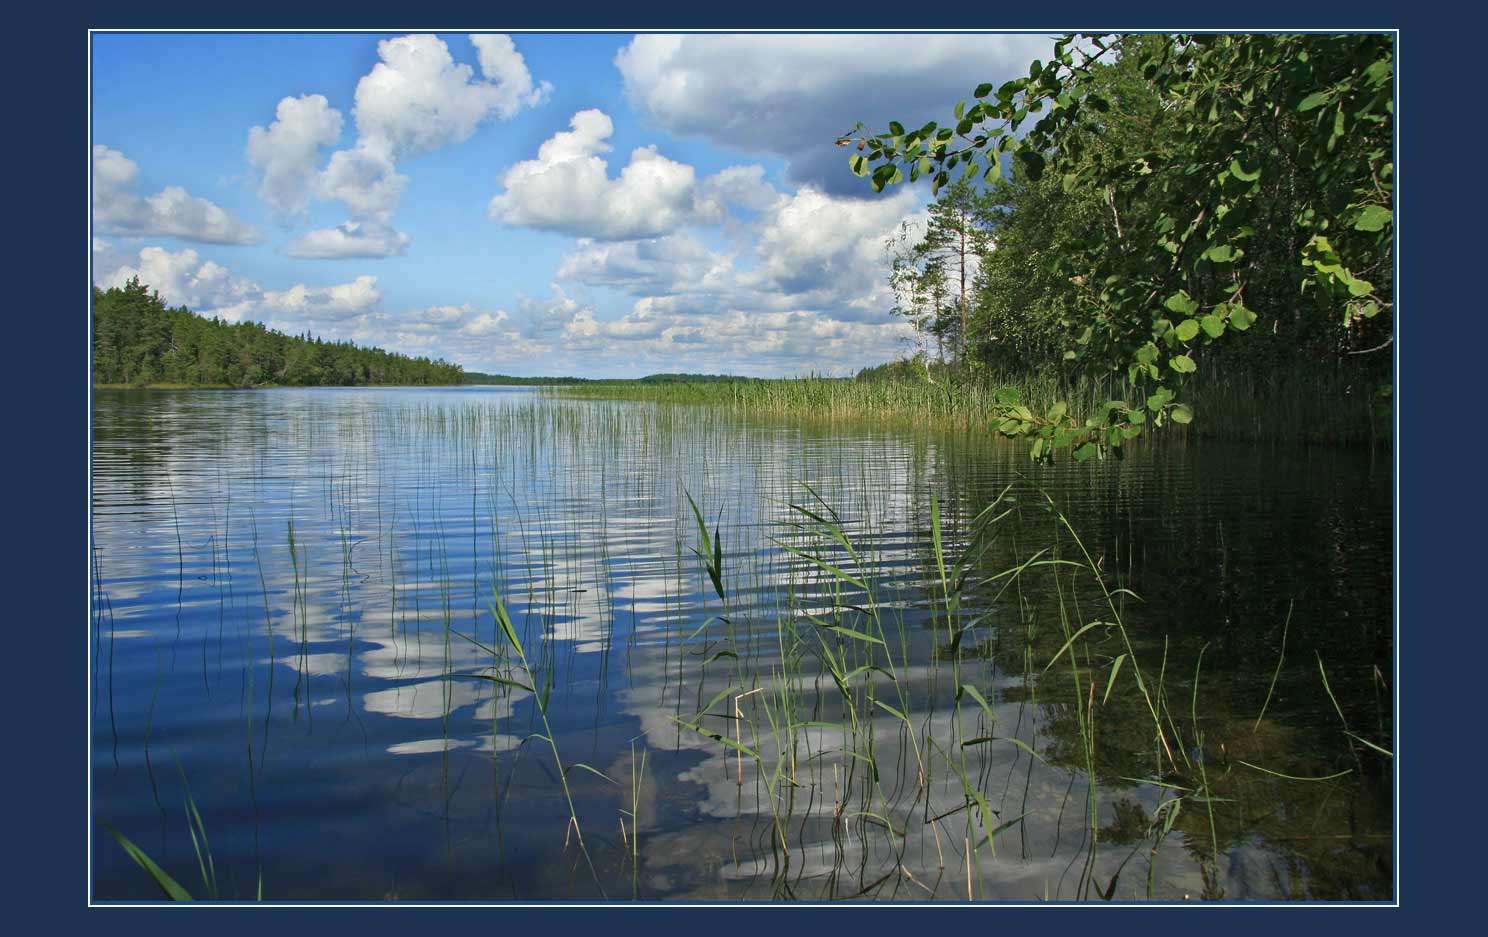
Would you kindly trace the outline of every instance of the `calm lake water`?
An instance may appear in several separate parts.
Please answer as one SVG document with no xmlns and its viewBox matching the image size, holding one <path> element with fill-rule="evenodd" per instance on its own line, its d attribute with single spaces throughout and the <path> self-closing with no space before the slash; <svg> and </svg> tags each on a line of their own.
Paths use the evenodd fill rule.
<svg viewBox="0 0 1488 937">
<path fill-rule="evenodd" d="M 114 826 L 198 898 L 251 900 L 623 900 L 1189 900 L 1390 899 L 1394 894 L 1391 456 L 1347 449 L 1168 444 L 1105 462 L 1032 466 L 1022 447 L 978 436 L 754 421 L 711 409 L 546 398 L 524 388 L 279 390 L 251 392 L 95 392 L 93 413 L 92 886 L 96 900 L 160 898 L 160 891 L 101 825 Z M 687 495 L 718 534 L 719 584 Z M 525 668 L 492 612 L 498 592 L 526 656 Z M 207 836 L 199 862 L 187 796 Z"/>
</svg>

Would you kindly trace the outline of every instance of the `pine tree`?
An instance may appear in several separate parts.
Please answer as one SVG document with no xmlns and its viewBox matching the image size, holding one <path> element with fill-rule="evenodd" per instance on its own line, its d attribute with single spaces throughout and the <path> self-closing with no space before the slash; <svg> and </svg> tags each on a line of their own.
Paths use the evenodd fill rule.
<svg viewBox="0 0 1488 937">
<path fill-rule="evenodd" d="M 947 289 L 955 298 L 952 321 L 935 321 L 934 326 L 938 334 L 954 333 L 957 362 L 964 364 L 967 352 L 969 311 L 968 288 L 974 281 L 979 258 L 990 249 L 991 199 L 964 179 L 944 187 L 939 198 L 927 208 L 930 215 L 924 238 L 914 249 L 921 273 L 936 270 L 947 280 Z"/>
</svg>

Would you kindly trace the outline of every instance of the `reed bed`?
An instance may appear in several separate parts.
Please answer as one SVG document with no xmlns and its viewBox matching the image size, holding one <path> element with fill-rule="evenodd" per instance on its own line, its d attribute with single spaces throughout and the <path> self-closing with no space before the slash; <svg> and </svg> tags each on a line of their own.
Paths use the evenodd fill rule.
<svg viewBox="0 0 1488 937">
<path fill-rule="evenodd" d="M 1117 379 L 1068 381 L 1056 374 L 959 378 L 949 370 L 933 382 L 920 378 L 839 379 L 816 377 L 761 380 L 655 384 L 623 382 L 548 387 L 543 392 L 556 397 L 595 400 L 626 400 L 719 406 L 747 414 L 812 422 L 876 422 L 902 427 L 985 430 L 993 421 L 993 409 L 1001 394 L 1016 393 L 1018 401 L 1038 414 L 1061 400 L 1080 421 L 1098 410 L 1104 402 L 1134 393 Z M 1198 416 L 1191 425 L 1172 425 L 1163 432 L 1165 438 L 1208 438 L 1248 441 L 1388 445 L 1390 437 L 1389 401 L 1380 395 L 1379 382 L 1341 368 L 1308 372 L 1282 372 L 1259 378 L 1247 372 L 1207 372 L 1182 389 L 1180 399 L 1190 403 Z"/>
</svg>

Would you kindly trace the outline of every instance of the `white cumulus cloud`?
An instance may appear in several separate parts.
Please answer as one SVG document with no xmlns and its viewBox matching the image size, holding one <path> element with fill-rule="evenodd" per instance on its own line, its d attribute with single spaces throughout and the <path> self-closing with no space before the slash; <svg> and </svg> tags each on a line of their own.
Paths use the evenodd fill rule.
<svg viewBox="0 0 1488 937">
<path fill-rule="evenodd" d="M 291 256 L 314 259 L 359 258 L 380 258 L 405 254 L 410 239 L 408 235 L 376 222 L 349 221 L 333 228 L 313 230 L 294 239 L 284 247 L 284 252 Z"/>
<path fill-rule="evenodd" d="M 489 217 L 502 223 L 551 230 L 582 237 L 616 240 L 662 236 L 690 223 L 722 220 L 716 204 L 700 198 L 694 167 L 664 158 L 653 146 L 636 148 L 617 178 L 609 178 L 607 161 L 600 155 L 612 149 L 605 141 L 614 133 L 611 118 L 598 109 L 578 111 L 570 121 L 570 130 L 558 133 L 541 145 L 536 159 L 520 162 L 508 168 L 500 178 L 505 191 L 495 196 L 489 204 Z"/>
<path fill-rule="evenodd" d="M 352 149 L 338 151 L 333 154 L 326 168 L 320 175 L 317 182 L 318 193 L 323 199 L 341 201 L 353 217 L 384 222 L 390 220 L 400 201 L 408 181 L 407 177 L 397 172 L 394 162 L 379 148 L 360 145 Z"/>
<path fill-rule="evenodd" d="M 891 301 L 886 284 L 885 243 L 904 221 L 914 221 L 922 215 L 918 193 L 904 188 L 887 198 L 871 200 L 837 197 L 811 187 L 804 187 L 761 218 L 755 250 L 757 266 L 743 278 L 748 285 L 785 294 L 812 307 L 835 311 L 836 318 L 852 319 L 875 318 L 886 322 Z"/>
<path fill-rule="evenodd" d="M 704 197 L 716 201 L 721 205 L 731 204 L 753 211 L 759 211 L 769 208 L 779 200 L 781 193 L 764 180 L 764 167 L 757 165 L 727 167 L 703 182 L 702 188 Z"/>
<path fill-rule="evenodd" d="M 726 288 L 733 273 L 732 260 L 683 234 L 659 238 L 617 242 L 601 242 L 583 238 L 561 262 L 556 276 L 561 280 L 571 280 L 594 286 L 607 286 L 623 288 L 637 295 Z"/>
<path fill-rule="evenodd" d="M 505 120 L 546 100 L 553 87 L 548 81 L 536 82 L 509 36 L 492 34 L 470 35 L 480 66 L 480 78 L 472 67 L 455 61 L 446 42 L 433 35 L 407 35 L 378 42 L 378 63 L 356 83 L 352 113 L 358 136 L 353 146 L 333 152 L 322 168 L 317 169 L 320 149 L 338 141 L 344 125 L 341 114 L 319 93 L 281 99 L 273 124 L 249 130 L 248 161 L 260 173 L 259 196 L 282 216 L 303 215 L 313 199 L 343 203 L 350 219 L 342 226 L 303 233 L 284 248 L 288 254 L 305 258 L 386 257 L 405 253 L 409 236 L 392 229 L 391 222 L 409 182 L 397 168 L 400 161 L 469 139 L 481 123 L 493 118 Z"/>
<path fill-rule="evenodd" d="M 247 155 L 249 163 L 261 173 L 258 195 L 272 208 L 283 215 L 297 215 L 305 213 L 313 194 L 320 148 L 333 145 L 341 138 L 343 116 L 321 94 L 282 98 L 276 109 L 276 120 L 267 127 L 255 126 L 249 132 Z"/>
<path fill-rule="evenodd" d="M 374 276 L 361 276 L 348 283 L 319 286 L 297 284 L 283 290 L 268 290 L 188 248 L 174 253 L 156 245 L 140 249 L 136 259 L 109 270 L 95 269 L 95 284 L 104 288 L 122 286 L 133 277 L 159 294 L 169 306 L 186 306 L 199 315 L 219 317 L 231 322 L 250 319 L 291 332 L 313 323 L 335 323 L 375 314 L 382 299 Z M 110 249 L 100 241 L 95 244 L 95 258 Z"/>
<path fill-rule="evenodd" d="M 253 244 L 260 239 L 258 230 L 234 214 L 205 199 L 192 196 L 179 186 L 167 186 L 154 195 L 143 197 L 136 192 L 140 167 L 121 152 L 96 143 L 92 150 L 92 213 L 95 227 L 101 232 L 137 236 L 173 236 L 184 240 L 220 244 Z"/>
<path fill-rule="evenodd" d="M 582 306 L 577 299 L 569 296 L 557 283 L 549 285 L 553 295 L 547 298 L 535 298 L 518 293 L 518 310 L 519 326 L 523 335 L 528 338 L 540 338 L 563 332 L 572 320 L 581 313 L 592 315 L 592 311 Z"/>
<path fill-rule="evenodd" d="M 354 112 L 360 137 L 366 145 L 385 151 L 392 160 L 427 152 L 469 138 L 481 122 L 494 115 L 509 119 L 523 107 L 541 103 L 550 86 L 545 83 L 535 88 L 530 73 L 508 36 L 471 35 L 485 80 L 476 79 L 472 67 L 455 62 L 445 42 L 433 35 L 410 35 L 378 42 L 379 63 L 357 83 Z"/>
<path fill-rule="evenodd" d="M 558 280 L 619 289 L 653 304 L 653 308 L 681 315 L 704 315 L 722 309 L 766 312 L 797 310 L 815 312 L 837 320 L 887 322 L 894 301 L 886 283 L 885 243 L 905 221 L 921 222 L 925 214 L 914 191 L 902 190 L 874 201 L 835 196 L 808 186 L 791 195 L 779 195 L 746 227 L 747 246 L 728 253 L 712 250 L 685 234 L 616 243 L 581 239 L 559 264 Z"/>
<path fill-rule="evenodd" d="M 133 263 L 125 263 L 108 272 L 95 270 L 96 283 L 103 288 L 120 287 L 134 277 L 159 294 L 168 305 L 188 307 L 197 312 L 214 312 L 229 320 L 235 320 L 262 298 L 262 291 L 255 283 L 232 274 L 229 270 L 210 260 L 204 260 L 190 248 L 174 253 L 158 246 L 149 246 L 140 250 Z"/>
<path fill-rule="evenodd" d="M 265 313 L 278 317 L 307 321 L 339 320 L 353 318 L 373 311 L 382 300 L 375 276 L 363 275 L 350 282 L 324 287 L 315 287 L 299 284 L 282 291 L 268 291 L 264 293 L 262 303 Z"/>
<path fill-rule="evenodd" d="M 516 49 L 510 36 L 498 34 L 474 34 L 469 37 L 476 48 L 482 74 L 495 85 L 498 91 L 494 103 L 495 113 L 502 119 L 511 119 L 524 107 L 535 107 L 544 102 L 553 90 L 552 84 L 545 80 L 535 84 L 524 58 Z"/>
</svg>

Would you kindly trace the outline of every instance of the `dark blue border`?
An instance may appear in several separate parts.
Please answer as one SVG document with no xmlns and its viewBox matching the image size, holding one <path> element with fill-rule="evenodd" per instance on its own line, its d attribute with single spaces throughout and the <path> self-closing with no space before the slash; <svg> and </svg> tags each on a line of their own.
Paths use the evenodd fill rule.
<svg viewBox="0 0 1488 937">
<path fill-rule="evenodd" d="M 1079 3 L 809 8 L 803 4 L 569 4 L 519 9 L 360 6 L 350 15 L 311 5 L 266 2 L 239 9 L 170 3 L 139 7 L 96 4 L 42 11 L 11 27 L 10 133 L 12 205 L 11 321 L 22 324 L 9 356 L 22 364 L 12 389 L 10 534 L 14 628 L 6 670 L 9 779 L 22 785 L 6 801 L 17 912 L 31 911 L 50 928 L 88 926 L 247 930 L 279 925 L 287 916 L 326 919 L 319 909 L 218 910 L 209 921 L 166 917 L 170 910 L 92 910 L 108 920 L 86 919 L 87 738 L 84 694 L 76 691 L 86 659 L 87 416 L 86 148 L 87 28 L 462 28 L 488 23 L 497 28 L 888 28 L 1233 27 L 1400 29 L 1399 244 L 1401 297 L 1415 329 L 1397 330 L 1397 560 L 1399 699 L 1396 736 L 1401 759 L 1398 909 L 1349 909 L 1346 921 L 1318 909 L 1224 910 L 1178 921 L 1175 909 L 1111 910 L 1097 921 L 1054 910 L 1054 925 L 1150 930 L 1152 913 L 1169 910 L 1163 925 L 1205 928 L 1388 928 L 1435 919 L 1451 924 L 1484 886 L 1474 847 L 1484 823 L 1476 779 L 1481 680 L 1469 679 L 1484 615 L 1463 586 L 1483 581 L 1481 551 L 1465 541 L 1477 515 L 1482 398 L 1459 357 L 1478 349 L 1484 313 L 1474 275 L 1484 267 L 1477 215 L 1481 203 L 1480 86 L 1469 73 L 1483 57 L 1478 31 L 1461 19 L 1434 19 L 1423 7 L 1274 3 L 1117 6 Z M 565 909 L 564 926 L 735 930 L 822 925 L 820 909 Z M 482 913 L 484 926 L 551 922 L 546 909 L 445 909 L 440 925 L 467 925 L 466 915 Z M 974 923 L 989 927 L 1027 925 L 1032 909 L 984 908 L 927 921 L 936 928 Z M 356 926 L 407 928 L 410 922 L 385 909 L 353 909 Z M 1428 476 L 1399 465 L 1428 447 L 1437 453 Z M 903 927 L 904 921 L 854 918 L 845 925 Z M 848 915 L 914 912 L 838 909 Z"/>
</svg>

